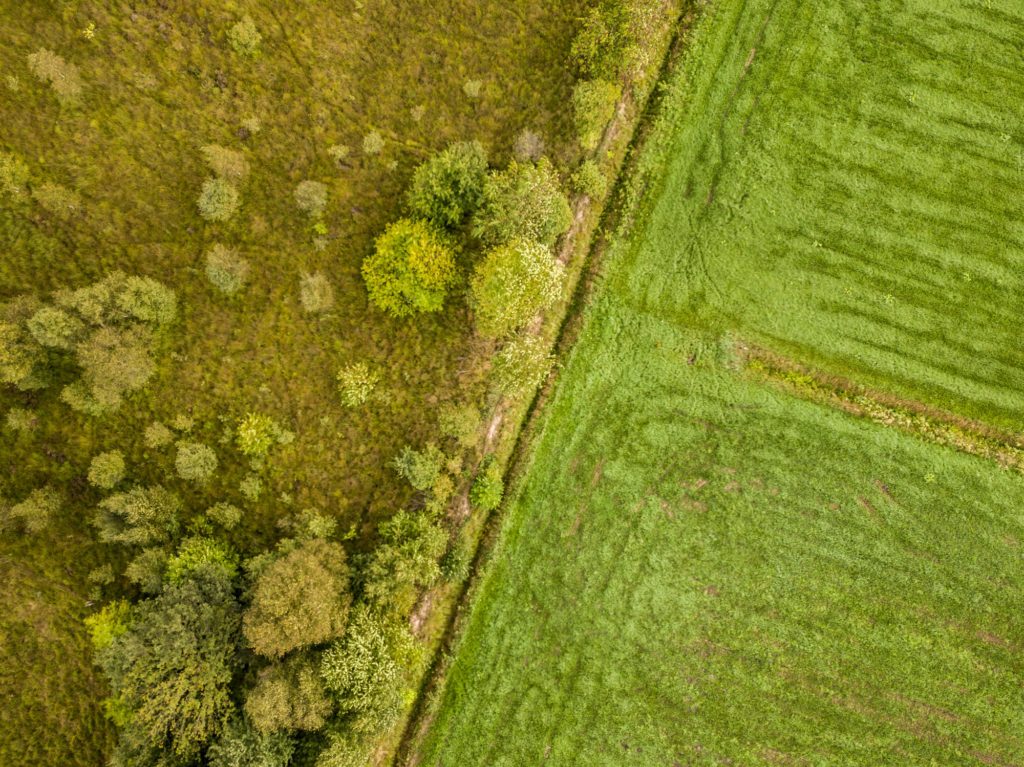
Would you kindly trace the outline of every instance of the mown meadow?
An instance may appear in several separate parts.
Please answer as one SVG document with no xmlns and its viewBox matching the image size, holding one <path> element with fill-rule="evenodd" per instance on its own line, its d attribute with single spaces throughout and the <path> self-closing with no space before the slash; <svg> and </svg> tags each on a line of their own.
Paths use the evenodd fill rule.
<svg viewBox="0 0 1024 767">
<path fill-rule="evenodd" d="M 425 765 L 951 765 L 1014 764 L 1024 760 L 1020 548 L 1024 540 L 1024 480 L 1018 471 L 932 441 L 925 434 L 860 417 L 751 373 L 747 351 L 752 344 L 821 373 L 972 424 L 999 428 L 1019 443 L 1023 410 L 1019 333 L 1023 136 L 1017 119 L 1024 94 L 1019 41 L 1024 15 L 1014 3 L 721 1 L 706 9 L 682 63 L 668 81 L 655 128 L 624 187 L 624 221 L 611 240 L 580 335 L 561 372 L 472 602 L 434 719 L 414 762 Z"/>
</svg>

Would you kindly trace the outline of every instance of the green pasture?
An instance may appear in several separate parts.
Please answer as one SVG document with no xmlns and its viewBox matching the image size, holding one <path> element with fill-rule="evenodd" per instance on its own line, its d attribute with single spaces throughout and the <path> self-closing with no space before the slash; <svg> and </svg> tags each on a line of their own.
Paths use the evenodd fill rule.
<svg viewBox="0 0 1024 767">
<path fill-rule="evenodd" d="M 1021 303 L 1024 59 L 1020 58 L 1024 13 L 1014 2 L 724 0 L 711 4 L 668 88 L 655 131 L 627 188 L 634 197 L 631 225 L 615 238 L 580 338 L 566 363 L 462 636 L 420 762 L 429 767 L 552 765 L 1009 765 L 1024 762 L 1023 477 L 984 461 L 753 383 L 736 371 L 735 341 L 749 339 L 825 371 L 1005 427 L 1019 429 L 1024 399 L 1024 358 L 1017 329 Z"/>
</svg>

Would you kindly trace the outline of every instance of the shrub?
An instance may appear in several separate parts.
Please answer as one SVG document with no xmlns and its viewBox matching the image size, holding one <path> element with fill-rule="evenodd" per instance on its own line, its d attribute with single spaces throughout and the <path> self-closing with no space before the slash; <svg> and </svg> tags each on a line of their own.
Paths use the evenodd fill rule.
<svg viewBox="0 0 1024 767">
<path fill-rule="evenodd" d="M 265 734 L 291 730 L 315 731 L 322 728 L 333 711 L 333 705 L 325 690 L 317 669 L 311 661 L 299 655 L 290 657 L 282 663 L 273 664 L 261 672 L 254 686 L 248 693 L 245 704 L 246 713 L 257 730 Z"/>
<path fill-rule="evenodd" d="M 252 18 L 247 15 L 228 29 L 227 36 L 231 48 L 238 54 L 248 56 L 254 56 L 258 53 L 262 38 Z"/>
<path fill-rule="evenodd" d="M 219 572 L 219 577 L 233 579 L 238 573 L 238 555 L 225 544 L 206 536 L 190 536 L 183 541 L 174 555 L 166 561 L 166 577 L 169 583 L 180 583 L 197 571 L 204 568 L 211 568 Z"/>
<path fill-rule="evenodd" d="M 228 503 L 222 502 L 214 505 L 207 509 L 206 515 L 210 520 L 219 525 L 226 530 L 231 530 L 239 523 L 242 517 L 242 511 L 237 507 Z"/>
<path fill-rule="evenodd" d="M 23 195 L 25 191 L 25 185 L 29 179 L 29 169 L 23 160 L 16 154 L 7 152 L 0 152 L 0 192 L 11 197 L 17 198 Z"/>
<path fill-rule="evenodd" d="M 33 188 L 32 195 L 38 204 L 48 212 L 65 221 L 78 212 L 81 206 L 81 199 L 77 193 L 59 184 L 47 182 Z"/>
<path fill-rule="evenodd" d="M 112 706 L 119 712 L 123 727 L 114 763 L 150 764 L 153 752 L 164 754 L 164 763 L 184 764 L 197 760 L 204 745 L 218 735 L 234 710 L 230 687 L 237 664 L 239 613 L 232 582 L 207 568 L 178 584 L 169 584 L 160 596 L 141 602 L 133 608 L 129 627 L 96 655 L 110 685 Z"/>
<path fill-rule="evenodd" d="M 124 279 L 121 289 L 116 296 L 116 307 L 133 319 L 155 326 L 166 326 L 175 320 L 177 309 L 177 301 L 174 292 L 158 281 L 145 277 L 129 276 Z"/>
<path fill-rule="evenodd" d="M 146 487 L 137 486 L 127 491 L 114 494 L 100 501 L 94 521 L 101 541 L 143 546 L 168 541 L 178 530 L 178 513 L 182 505 L 178 497 L 160 486 Z"/>
<path fill-rule="evenodd" d="M 336 377 L 339 391 L 343 405 L 350 408 L 358 407 L 368 401 L 380 378 L 379 373 L 373 370 L 365 363 L 360 362 L 345 367 L 339 370 Z"/>
<path fill-rule="evenodd" d="M 605 130 L 615 113 L 616 105 L 621 93 L 620 86 L 604 80 L 580 81 L 573 89 L 572 104 L 577 133 L 583 150 L 592 151 L 597 148 Z"/>
<path fill-rule="evenodd" d="M 209 221 L 222 222 L 229 220 L 237 211 L 240 204 L 239 193 L 233 184 L 222 178 L 210 178 L 203 183 L 202 190 L 197 202 L 201 216 Z"/>
<path fill-rule="evenodd" d="M 385 143 L 383 137 L 378 131 L 372 131 L 363 138 L 362 147 L 364 153 L 371 156 L 379 154 L 383 150 Z"/>
<path fill-rule="evenodd" d="M 59 512 L 63 502 L 61 494 L 51 486 L 45 486 L 32 491 L 20 502 L 9 507 L 4 516 L 9 519 L 20 521 L 28 533 L 38 533 L 46 529 L 55 515 Z"/>
<path fill-rule="evenodd" d="M 257 501 L 262 493 L 262 483 L 258 476 L 254 474 L 249 474 L 239 483 L 239 491 L 243 497 L 252 502 Z"/>
<path fill-rule="evenodd" d="M 568 202 L 559 187 L 557 175 L 549 162 L 543 157 L 537 164 L 512 162 L 506 170 L 490 173 L 485 183 L 482 203 L 473 220 L 473 232 L 487 245 L 494 246 L 516 239 L 530 239 L 549 246 L 553 245 L 558 236 L 568 230 L 572 217 Z"/>
<path fill-rule="evenodd" d="M 363 594 L 368 601 L 382 611 L 398 615 L 407 615 L 418 597 L 420 589 L 433 584 L 440 575 L 438 560 L 444 554 L 448 536 L 426 514 L 417 514 L 403 510 L 379 526 L 380 542 L 372 553 L 363 573 Z"/>
<path fill-rule="evenodd" d="M 596 200 L 603 198 L 607 191 L 607 180 L 595 160 L 587 159 L 579 166 L 572 177 L 572 184 L 574 191 L 591 199 Z"/>
<path fill-rule="evenodd" d="M 82 90 L 82 84 L 78 68 L 51 50 L 41 49 L 36 52 L 28 55 L 28 66 L 33 75 L 41 81 L 49 84 L 61 102 L 70 103 L 77 99 Z"/>
<path fill-rule="evenodd" d="M 175 465 L 178 476 L 188 481 L 199 483 L 204 483 L 212 476 L 218 465 L 218 461 L 215 451 L 208 446 L 201 443 L 182 440 L 177 443 L 177 450 Z"/>
<path fill-rule="evenodd" d="M 294 191 L 294 196 L 296 203 L 301 210 L 312 217 L 320 217 L 327 203 L 328 189 L 326 185 L 320 182 L 311 180 L 304 180 L 297 185 Z"/>
<path fill-rule="evenodd" d="M 538 133 L 528 129 L 524 129 L 518 135 L 513 145 L 513 156 L 519 163 L 534 163 L 540 159 L 544 153 L 545 147 L 543 139 Z"/>
<path fill-rule="evenodd" d="M 479 80 L 467 80 L 463 86 L 463 91 L 467 97 L 474 100 L 480 97 L 483 86 L 483 82 Z"/>
<path fill-rule="evenodd" d="M 157 370 L 149 351 L 152 342 L 151 335 L 142 327 L 101 327 L 76 346 L 75 358 L 82 372 L 81 380 L 71 384 L 62 391 L 62 399 L 74 409 L 93 415 L 99 415 L 115 410 L 121 405 L 124 395 L 142 388 Z"/>
<path fill-rule="evenodd" d="M 43 388 L 48 384 L 47 367 L 47 357 L 45 351 L 26 328 L 26 321 L 37 311 L 38 303 L 26 297 L 22 297 L 0 305 L 0 381 L 11 384 L 24 391 Z"/>
<path fill-rule="evenodd" d="M 493 457 L 489 457 L 474 481 L 470 493 L 470 500 L 474 508 L 480 511 L 489 512 L 495 509 L 500 505 L 504 491 L 504 486 L 500 468 Z"/>
<path fill-rule="evenodd" d="M 171 443 L 173 439 L 173 432 L 160 422 L 154 422 L 146 427 L 143 437 L 145 445 L 151 449 L 158 449 Z"/>
<path fill-rule="evenodd" d="M 205 258 L 205 270 L 207 278 L 214 287 L 226 295 L 233 295 L 243 288 L 250 274 L 250 263 L 238 255 L 236 251 L 221 244 L 215 244 L 207 252 Z"/>
<path fill-rule="evenodd" d="M 472 562 L 472 553 L 464 541 L 460 538 L 457 542 L 448 549 L 440 561 L 441 576 L 449 583 L 460 583 L 468 577 Z"/>
<path fill-rule="evenodd" d="M 393 461 L 392 465 L 398 474 L 405 479 L 416 489 L 420 491 L 428 491 L 433 487 L 441 471 L 445 457 L 435 444 L 428 444 L 424 450 L 418 452 L 407 445 Z"/>
<path fill-rule="evenodd" d="M 125 474 L 125 463 L 122 453 L 116 450 L 98 454 L 92 459 L 88 472 L 88 482 L 96 487 L 107 490 L 111 489 L 123 479 Z"/>
<path fill-rule="evenodd" d="M 313 767 L 365 767 L 370 764 L 375 745 L 372 738 L 368 738 L 353 732 L 348 727 L 341 727 L 329 733 L 327 743 L 318 753 Z"/>
<path fill-rule="evenodd" d="M 17 407 L 13 407 L 7 413 L 5 419 L 7 428 L 14 432 L 23 433 L 29 433 L 35 430 L 38 423 L 38 419 L 35 413 L 31 410 Z"/>
<path fill-rule="evenodd" d="M 212 144 L 204 146 L 200 150 L 207 165 L 215 175 L 232 183 L 239 183 L 245 179 L 251 169 L 244 154 L 238 150 L 234 150 L 218 145 Z"/>
<path fill-rule="evenodd" d="M 454 254 L 451 245 L 425 221 L 401 219 L 390 225 L 376 241 L 374 253 L 363 261 L 362 271 L 370 299 L 378 308 L 395 317 L 406 317 L 418 312 L 435 312 L 441 310 L 448 290 L 455 281 L 456 271 Z"/>
<path fill-rule="evenodd" d="M 329 648 L 324 654 L 321 664 L 321 674 L 340 711 L 357 715 L 359 721 L 355 729 L 371 733 L 380 732 L 393 722 L 401 708 L 402 670 L 399 660 L 405 647 L 412 643 L 412 638 L 401 621 L 383 618 L 363 605 L 354 611 L 344 637 Z"/>
<path fill-rule="evenodd" d="M 475 322 L 478 332 L 488 338 L 502 338 L 525 325 L 540 311 L 549 307 L 558 299 L 564 274 L 564 268 L 552 255 L 549 249 L 538 243 L 525 240 L 517 240 L 491 249 L 475 269 L 470 285 L 471 302 L 475 313 Z"/>
<path fill-rule="evenodd" d="M 412 216 L 428 220 L 438 227 L 447 228 L 459 227 L 466 217 L 474 212 L 481 202 L 487 170 L 487 155 L 481 144 L 475 141 L 454 143 L 419 166 L 415 172 L 406 198 Z"/>
<path fill-rule="evenodd" d="M 270 657 L 278 657 L 297 648 L 318 644 L 339 636 L 343 632 L 350 599 L 348 588 L 349 574 L 345 550 L 340 544 L 319 539 L 310 539 L 275 560 L 260 573 L 253 590 L 252 604 L 243 619 L 243 632 L 256 653 Z"/>
<path fill-rule="evenodd" d="M 481 416 L 479 410 L 471 404 L 467 403 L 462 405 L 446 404 L 441 407 L 439 413 L 439 427 L 442 434 L 454 438 L 463 448 L 469 448 L 475 445 L 479 437 L 479 432 L 481 424 Z"/>
<path fill-rule="evenodd" d="M 300 301 L 305 311 L 309 313 L 318 313 L 326 311 L 333 307 L 335 300 L 334 289 L 327 277 L 320 272 L 311 274 L 305 273 L 301 274 L 300 291 Z"/>
<path fill-rule="evenodd" d="M 216 741 L 210 745 L 206 755 L 209 767 L 287 767 L 291 760 L 296 747 L 294 741 L 288 733 L 261 733 L 244 718 L 234 718 L 226 727 L 224 731 Z"/>
<path fill-rule="evenodd" d="M 493 379 L 496 387 L 501 393 L 511 396 L 518 396 L 534 389 L 541 383 L 551 366 L 552 360 L 539 339 L 529 334 L 523 334 L 508 342 L 495 357 L 493 371 Z"/>
</svg>

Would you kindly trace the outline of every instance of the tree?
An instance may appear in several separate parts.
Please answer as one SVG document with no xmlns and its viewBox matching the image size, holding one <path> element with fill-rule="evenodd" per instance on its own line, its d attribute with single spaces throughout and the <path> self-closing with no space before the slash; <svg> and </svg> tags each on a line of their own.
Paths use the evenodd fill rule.
<svg viewBox="0 0 1024 767">
<path fill-rule="evenodd" d="M 91 415 L 99 415 L 118 409 L 122 403 L 124 395 L 143 388 L 156 371 L 156 365 L 151 356 L 152 334 L 143 326 L 129 326 L 124 328 L 100 327 L 75 347 L 75 359 L 82 372 L 81 379 L 65 387 L 61 395 L 62 399 L 73 408 Z"/>
<path fill-rule="evenodd" d="M 415 171 L 407 197 L 408 206 L 412 215 L 429 221 L 438 227 L 452 229 L 460 226 L 467 216 L 473 213 L 481 202 L 488 165 L 486 152 L 478 141 L 454 143 L 419 166 Z"/>
<path fill-rule="evenodd" d="M 20 521 L 28 533 L 38 533 L 44 530 L 50 523 L 53 517 L 59 512 L 63 502 L 63 498 L 59 492 L 49 485 L 32 491 L 20 502 L 10 506 L 4 510 L 2 499 L 0 499 L 0 521 L 7 519 Z"/>
<path fill-rule="evenodd" d="M 506 170 L 490 172 L 485 183 L 482 203 L 473 220 L 473 233 L 489 246 L 499 245 L 516 239 L 533 240 L 548 246 L 553 245 L 558 236 L 568 230 L 573 217 L 567 200 L 560 188 L 556 173 L 548 160 L 542 157 L 536 164 L 512 161 Z"/>
<path fill-rule="evenodd" d="M 246 15 L 228 30 L 227 37 L 231 47 L 237 54 L 253 57 L 258 53 L 262 38 L 254 22 L 250 16 Z"/>
<path fill-rule="evenodd" d="M 572 184 L 574 191 L 595 200 L 603 198 L 607 191 L 608 181 L 595 160 L 587 159 L 579 166 L 572 176 Z"/>
<path fill-rule="evenodd" d="M 245 704 L 246 714 L 260 733 L 272 733 L 290 730 L 316 731 L 324 726 L 334 707 L 324 688 L 317 668 L 311 660 L 301 655 L 290 657 L 282 663 L 275 663 L 261 671 L 255 685 L 248 693 Z"/>
<path fill-rule="evenodd" d="M 0 381 L 16 386 L 20 390 L 30 390 L 44 388 L 48 381 L 46 370 L 47 359 L 45 350 L 30 332 L 27 326 L 27 320 L 35 314 L 38 308 L 38 302 L 29 297 L 21 297 L 0 305 Z"/>
<path fill-rule="evenodd" d="M 177 444 L 177 452 L 175 462 L 176 471 L 181 478 L 191 482 L 204 483 L 210 479 L 218 465 L 218 459 L 213 449 L 206 445 L 194 441 L 180 440 Z"/>
<path fill-rule="evenodd" d="M 260 459 L 266 456 L 270 449 L 275 443 L 286 444 L 294 438 L 294 434 L 284 429 L 272 418 L 264 414 L 250 413 L 240 420 L 236 428 L 236 443 L 240 451 L 245 455 L 254 459 Z"/>
<path fill-rule="evenodd" d="M 548 248 L 536 242 L 519 239 L 490 250 L 474 271 L 470 284 L 471 301 L 474 308 L 476 328 L 481 335 L 491 338 L 502 338 L 526 325 L 538 312 L 551 306 L 559 297 L 565 269 L 553 256 Z"/>
<path fill-rule="evenodd" d="M 295 742 L 289 734 L 281 732 L 265 734 L 254 728 L 246 718 L 235 717 L 226 727 L 221 735 L 207 750 L 208 767 L 287 767 L 295 750 Z"/>
<path fill-rule="evenodd" d="M 393 461 L 392 465 L 398 474 L 405 479 L 417 490 L 426 492 L 434 486 L 443 465 L 445 456 L 435 444 L 429 443 L 423 450 L 417 451 L 407 444 Z"/>
<path fill-rule="evenodd" d="M 144 546 L 169 540 L 178 530 L 178 513 L 182 505 L 178 497 L 161 486 L 145 487 L 137 486 L 129 490 L 109 496 L 100 502 L 94 520 L 101 541 Z"/>
<path fill-rule="evenodd" d="M 319 539 L 309 539 L 291 551 L 278 557 L 259 574 L 253 590 L 252 604 L 244 615 L 243 632 L 256 653 L 275 658 L 298 648 L 322 643 L 338 636 L 343 632 L 350 601 L 349 584 L 349 569 L 344 548 L 340 544 Z"/>
<path fill-rule="evenodd" d="M 175 554 L 166 561 L 166 579 L 172 583 L 179 583 L 191 576 L 194 572 L 202 570 L 218 573 L 228 580 L 235 578 L 238 572 L 238 555 L 227 544 L 206 536 L 190 536 L 182 541 Z"/>
<path fill-rule="evenodd" d="M 162 753 L 185 762 L 198 758 L 201 749 L 221 732 L 234 710 L 230 687 L 237 665 L 237 643 L 240 611 L 233 595 L 233 583 L 219 571 L 199 570 L 180 583 L 168 585 L 161 595 L 139 603 L 132 611 L 129 626 L 96 655 L 111 688 L 111 709 L 118 712 L 122 726 L 118 749 L 120 759 L 129 764 L 150 764 Z"/>
<path fill-rule="evenodd" d="M 45 347 L 66 351 L 70 351 L 86 330 L 85 324 L 79 319 L 63 309 L 51 306 L 43 306 L 26 321 L 25 325 L 29 332 L 36 342 Z"/>
<path fill-rule="evenodd" d="M 401 219 L 390 225 L 376 241 L 374 253 L 363 261 L 362 272 L 371 302 L 390 315 L 401 318 L 420 312 L 436 312 L 443 308 L 445 298 L 456 277 L 455 259 L 453 249 L 446 239 L 425 221 Z"/>
<path fill-rule="evenodd" d="M 356 732 L 379 733 L 394 721 L 401 708 L 403 680 L 401 660 L 409 653 L 414 641 L 403 621 L 384 617 L 362 604 L 354 610 L 344 637 L 336 642 L 324 653 L 321 663 L 321 674 L 340 711 L 356 715 L 352 727 Z"/>
<path fill-rule="evenodd" d="M 373 552 L 363 572 L 363 595 L 383 612 L 401 615 L 409 613 L 419 594 L 419 590 L 434 583 L 440 574 L 438 561 L 444 552 L 447 541 L 447 534 L 436 525 L 428 515 L 409 512 L 402 510 L 379 527 L 380 542 Z"/>
<path fill-rule="evenodd" d="M 462 448 L 471 448 L 476 444 L 480 436 L 481 415 L 478 409 L 471 403 L 456 405 L 448 403 L 442 406 L 439 411 L 438 422 L 441 433 L 455 439 Z"/>
<path fill-rule="evenodd" d="M 107 490 L 111 489 L 124 478 L 125 470 L 125 464 L 122 452 L 114 450 L 98 454 L 91 461 L 88 473 L 88 482 L 96 487 Z"/>
<path fill-rule="evenodd" d="M 222 222 L 229 220 L 236 213 L 240 203 L 239 193 L 234 185 L 224 178 L 208 178 L 203 184 L 197 203 L 201 216 L 209 221 Z"/>
</svg>

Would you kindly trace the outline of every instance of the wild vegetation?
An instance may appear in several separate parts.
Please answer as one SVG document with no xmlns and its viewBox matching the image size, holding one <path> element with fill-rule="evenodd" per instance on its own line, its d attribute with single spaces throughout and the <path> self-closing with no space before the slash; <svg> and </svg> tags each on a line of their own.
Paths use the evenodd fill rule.
<svg viewBox="0 0 1024 767">
<path fill-rule="evenodd" d="M 1024 709 L 1019 698 L 1024 595 L 1019 564 L 1024 480 L 1008 458 L 1021 439 L 1022 348 L 1015 328 L 1021 281 L 1020 126 L 1019 52 L 1011 42 L 1024 20 L 1014 3 L 915 2 L 883 4 L 715 0 L 705 11 L 664 91 L 652 131 L 621 189 L 619 215 L 575 343 L 524 453 L 522 472 L 454 643 L 446 682 L 410 763 L 429 765 L 1014 764 L 1024 759 Z M 595 21 L 573 47 L 586 63 L 605 27 Z M 588 78 L 607 78 L 599 64 L 585 64 Z"/>
</svg>

